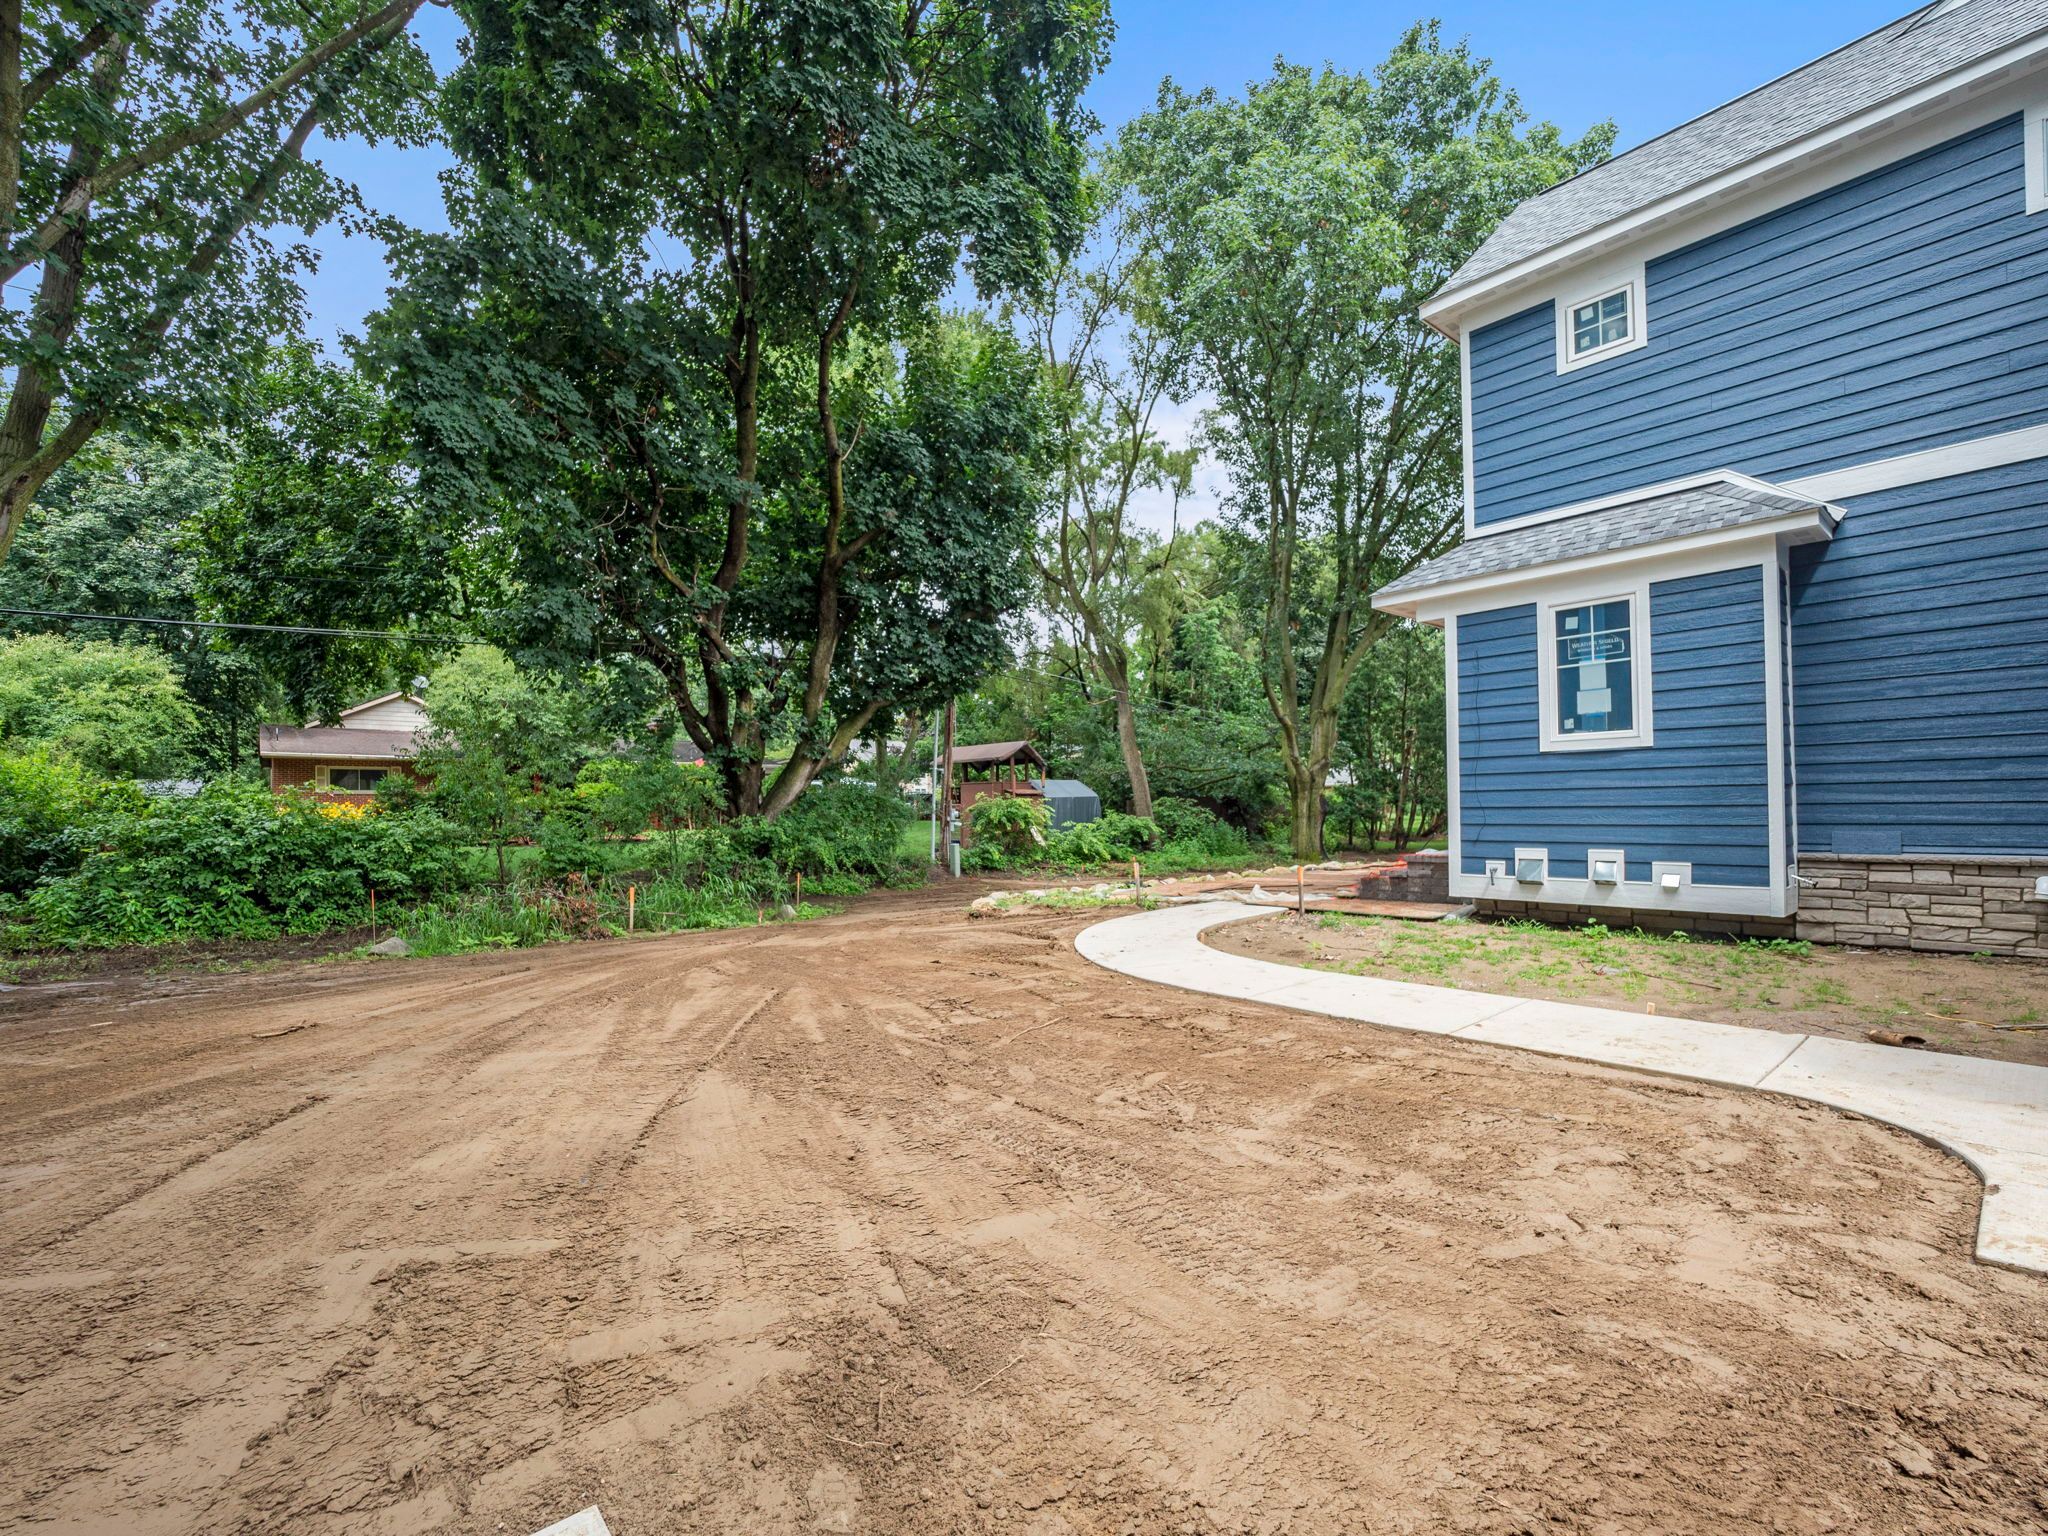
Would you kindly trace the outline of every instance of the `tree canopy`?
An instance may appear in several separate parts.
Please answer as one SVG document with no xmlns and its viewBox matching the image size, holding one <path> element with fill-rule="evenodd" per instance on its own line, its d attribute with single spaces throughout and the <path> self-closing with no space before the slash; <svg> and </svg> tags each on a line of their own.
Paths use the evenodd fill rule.
<svg viewBox="0 0 2048 1536">
<path fill-rule="evenodd" d="M 0 739 L 17 746 L 49 746 L 62 751 L 89 771 L 110 777 L 148 777 L 175 773 L 184 766 L 188 740 L 197 725 L 194 713 L 166 659 L 152 648 L 93 640 L 73 641 L 54 635 L 28 635 L 0 641 Z"/>
<path fill-rule="evenodd" d="M 295 328 L 302 300 L 295 277 L 313 258 L 309 247 L 276 239 L 277 225 L 310 232 L 357 207 L 357 192 L 305 155 L 316 130 L 415 143 L 427 134 L 431 68 L 405 30 L 425 0 L 387 0 L 376 6 L 297 0 L 96 0 L 22 8 L 16 0 L 0 30 L 0 283 L 34 279 L 31 301 L 0 313 L 0 362 L 13 376 L 0 411 L 0 562 L 4 560 L 40 487 L 109 421 L 210 413 L 272 335 Z"/>
<path fill-rule="evenodd" d="M 1121 133 L 1111 159 L 1151 221 L 1160 323 L 1185 339 L 1183 391 L 1216 400 L 1206 439 L 1229 471 L 1232 513 L 1261 557 L 1245 567 L 1265 611 L 1258 632 L 1264 690 L 1276 723 L 1293 806 L 1292 842 L 1304 857 L 1320 852 L 1324 789 L 1338 746 L 1338 716 L 1350 682 L 1392 619 L 1369 608 L 1370 591 L 1454 543 L 1462 522 L 1457 348 L 1422 323 L 1417 310 L 1515 203 L 1607 154 L 1610 124 L 1567 142 L 1552 125 L 1530 123 L 1517 98 L 1466 45 L 1447 46 L 1430 23 L 1412 27 L 1372 74 L 1281 64 L 1241 100 L 1163 85 L 1156 108 Z"/>
<path fill-rule="evenodd" d="M 1027 364 L 1009 340 L 975 319 L 940 320 L 936 307 L 961 266 L 984 293 L 1033 280 L 1050 254 L 1078 239 L 1085 116 L 1078 103 L 1108 38 L 1105 10 L 1044 0 L 1000 8 L 826 0 L 560 8 L 549 0 L 488 0 L 471 8 L 472 57 L 447 85 L 449 135 L 464 164 L 450 197 L 453 233 L 402 243 L 402 293 L 372 327 L 373 356 L 418 428 L 424 496 L 474 534 L 486 528 L 509 550 L 502 637 L 523 655 L 560 665 L 624 651 L 660 671 L 687 733 L 724 777 L 734 810 L 777 815 L 884 710 L 925 704 L 976 679 L 999 655 L 999 619 L 1018 599 L 1019 557 L 1039 489 L 1037 404 Z"/>
</svg>

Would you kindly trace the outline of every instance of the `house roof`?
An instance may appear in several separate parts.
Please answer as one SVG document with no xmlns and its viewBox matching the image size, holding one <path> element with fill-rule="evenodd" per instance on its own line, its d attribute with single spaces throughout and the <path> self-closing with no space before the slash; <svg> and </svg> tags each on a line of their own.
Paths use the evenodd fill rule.
<svg viewBox="0 0 2048 1536">
<path fill-rule="evenodd" d="M 417 751 L 415 732 L 408 730 L 383 730 L 358 727 L 324 726 L 295 727 L 266 724 L 259 728 L 259 757 L 265 759 L 277 757 L 311 757 L 373 761 L 410 759 Z"/>
<path fill-rule="evenodd" d="M 1427 310 L 1438 310 L 1465 290 L 1519 263 L 1684 194 L 1739 168 L 1841 125 L 1980 61 L 2048 33 L 2048 0 L 1939 0 L 1520 203 L 1431 300 Z"/>
<path fill-rule="evenodd" d="M 1501 577 L 1584 557 L 1645 548 L 1688 537 L 1723 532 L 1809 514 L 1820 537 L 1827 537 L 1841 514 L 1827 504 L 1732 472 L 1718 472 L 1663 490 L 1654 489 L 1628 501 L 1498 533 L 1481 533 L 1444 555 L 1426 563 L 1373 594 L 1374 606 L 1402 608 L 1421 592 L 1492 577 Z"/>
<path fill-rule="evenodd" d="M 952 762 L 957 766 L 1007 762 L 1018 757 L 1045 767 L 1045 762 L 1028 740 L 1011 741 L 969 745 L 956 745 L 951 752 Z"/>
<path fill-rule="evenodd" d="M 396 701 L 401 700 L 424 709 L 425 705 L 424 700 L 413 694 L 400 690 L 364 701 L 339 712 L 337 719 L 345 722 L 353 716 L 376 707 Z"/>
</svg>

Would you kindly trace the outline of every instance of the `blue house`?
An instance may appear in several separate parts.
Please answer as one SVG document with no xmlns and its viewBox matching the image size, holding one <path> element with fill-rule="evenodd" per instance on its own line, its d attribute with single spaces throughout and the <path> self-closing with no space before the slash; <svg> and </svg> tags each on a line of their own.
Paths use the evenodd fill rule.
<svg viewBox="0 0 2048 1536">
<path fill-rule="evenodd" d="M 1458 548 L 1375 593 L 1376 606 L 1446 631 L 1452 893 L 1491 909 L 1940 949 L 2048 955 L 2048 0 L 1941 0 L 1521 204 L 1423 309 L 1424 319 L 1460 346 L 1464 385 L 1467 537 Z"/>
</svg>

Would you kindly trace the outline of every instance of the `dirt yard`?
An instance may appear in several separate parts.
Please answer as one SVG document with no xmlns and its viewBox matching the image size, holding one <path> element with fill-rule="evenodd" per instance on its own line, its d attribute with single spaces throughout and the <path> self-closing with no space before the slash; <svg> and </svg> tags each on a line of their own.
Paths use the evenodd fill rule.
<svg viewBox="0 0 2048 1536">
<path fill-rule="evenodd" d="M 1860 1040 L 1880 1037 L 1937 1050 L 2048 1066 L 2048 963 L 2027 959 L 1679 938 L 1593 928 L 1561 929 L 1531 922 L 1420 923 L 1311 913 L 1305 920 L 1289 915 L 1212 930 L 1204 940 L 1228 952 L 1331 971 Z"/>
<path fill-rule="evenodd" d="M 440 961 L 344 964 L 0 994 L 0 1526 L 43 1532 L 525 1533 L 594 1501 L 618 1534 L 783 1532 L 2038 1533 L 2048 1521 L 2048 1282 L 1970 1261 L 1978 1188 L 1963 1166 L 1912 1140 L 1823 1109 L 1185 995 L 1092 969 L 1070 947 L 1088 913 L 967 920 L 952 897 L 906 894 L 811 924 Z"/>
</svg>

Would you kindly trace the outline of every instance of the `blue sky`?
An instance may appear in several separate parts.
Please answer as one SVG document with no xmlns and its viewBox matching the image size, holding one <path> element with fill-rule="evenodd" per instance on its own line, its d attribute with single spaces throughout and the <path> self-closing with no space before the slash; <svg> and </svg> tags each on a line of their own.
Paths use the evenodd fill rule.
<svg viewBox="0 0 2048 1536">
<path fill-rule="evenodd" d="M 1907 12 L 1912 0 L 1731 0 L 1643 3 L 1503 0 L 1424 7 L 1408 3 L 1258 4 L 1237 0 L 1113 0 L 1119 33 L 1110 67 L 1091 92 L 1093 108 L 1109 130 L 1150 105 L 1161 77 L 1233 91 L 1263 74 L 1274 57 L 1363 69 L 1380 60 L 1403 25 L 1421 14 L 1437 14 L 1449 37 L 1468 36 L 1538 118 L 1549 118 L 1571 134 L 1606 116 L 1615 119 L 1625 149 Z M 420 226 L 442 223 L 437 173 L 448 161 L 438 147 L 404 151 L 343 141 L 322 146 L 319 157 L 360 186 L 371 205 Z M 323 267 L 306 278 L 312 333 L 330 341 L 382 304 L 388 277 L 380 243 L 330 228 L 315 236 Z M 447 9 L 428 6 L 419 31 L 443 71 L 456 64 L 459 24 Z"/>
</svg>

